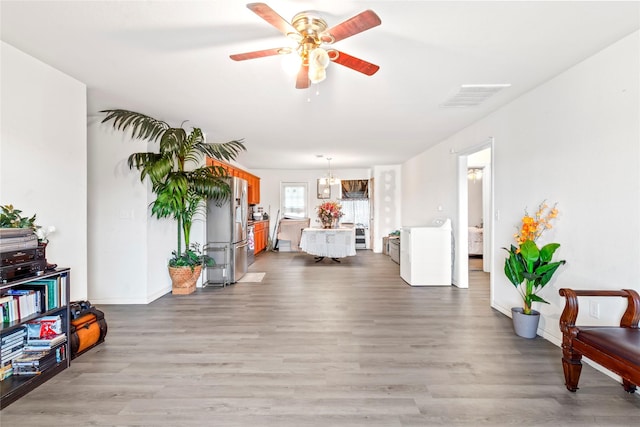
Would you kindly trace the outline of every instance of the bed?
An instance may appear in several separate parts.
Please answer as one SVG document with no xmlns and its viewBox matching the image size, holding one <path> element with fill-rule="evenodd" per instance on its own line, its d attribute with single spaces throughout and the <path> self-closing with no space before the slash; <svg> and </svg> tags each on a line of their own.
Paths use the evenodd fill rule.
<svg viewBox="0 0 640 427">
<path fill-rule="evenodd" d="M 468 255 L 483 255 L 483 228 L 475 227 L 468 227 Z"/>
</svg>

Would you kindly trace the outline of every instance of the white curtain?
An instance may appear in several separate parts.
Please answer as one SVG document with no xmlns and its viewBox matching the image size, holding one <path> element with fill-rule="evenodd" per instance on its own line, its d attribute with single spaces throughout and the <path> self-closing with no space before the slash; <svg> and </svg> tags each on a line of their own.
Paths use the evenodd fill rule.
<svg viewBox="0 0 640 427">
<path fill-rule="evenodd" d="M 342 210 L 344 214 L 340 221 L 343 222 L 358 224 L 362 224 L 367 227 L 369 227 L 369 219 L 370 215 L 369 200 L 365 199 L 345 200 L 341 200 Z"/>
</svg>

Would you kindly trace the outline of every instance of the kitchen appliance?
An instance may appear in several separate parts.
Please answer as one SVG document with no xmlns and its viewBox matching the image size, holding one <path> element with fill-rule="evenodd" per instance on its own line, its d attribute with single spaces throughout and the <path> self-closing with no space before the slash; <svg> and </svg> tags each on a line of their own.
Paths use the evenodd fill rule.
<svg viewBox="0 0 640 427">
<path fill-rule="evenodd" d="M 364 224 L 359 223 L 355 227 L 355 241 L 356 249 L 366 249 L 368 246 L 368 231 Z"/>
<path fill-rule="evenodd" d="M 400 242 L 400 274 L 402 279 L 412 286 L 451 286 L 452 278 L 452 229 L 450 219 L 438 220 L 433 226 L 402 227 Z"/>
<path fill-rule="evenodd" d="M 246 180 L 235 177 L 228 177 L 231 190 L 231 199 L 219 206 L 213 201 L 209 201 L 207 205 L 207 218 L 206 222 L 207 236 L 207 245 L 214 247 L 223 244 L 228 245 L 230 251 L 227 269 L 208 269 L 207 282 L 212 283 L 224 283 L 226 278 L 229 283 L 235 283 L 246 274 L 248 267 L 248 247 L 247 236 L 248 202 L 247 197 L 248 185 Z M 216 252 L 207 255 L 213 256 L 215 263 L 224 263 L 225 259 L 216 260 Z M 229 277 L 225 278 L 226 273 Z"/>
<path fill-rule="evenodd" d="M 247 239 L 248 247 L 247 245 L 248 259 L 248 266 L 252 265 L 255 261 L 255 240 L 254 225 L 248 225 L 247 230 Z"/>
</svg>

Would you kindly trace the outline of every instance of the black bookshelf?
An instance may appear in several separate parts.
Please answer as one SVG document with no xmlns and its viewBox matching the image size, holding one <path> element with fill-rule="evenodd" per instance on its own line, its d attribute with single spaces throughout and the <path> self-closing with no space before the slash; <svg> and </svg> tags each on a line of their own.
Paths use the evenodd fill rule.
<svg viewBox="0 0 640 427">
<path fill-rule="evenodd" d="M 59 315 L 62 320 L 64 333 L 67 334 L 67 341 L 57 347 L 63 347 L 64 358 L 38 375 L 13 375 L 0 382 L 0 409 L 3 409 L 62 371 L 70 366 L 70 353 L 69 342 L 70 320 L 69 306 L 70 288 L 70 268 L 61 268 L 39 275 L 0 284 L 0 296 L 7 290 L 39 280 L 65 277 L 63 290 L 61 288 L 61 301 L 58 307 L 25 317 L 13 322 L 3 322 L 0 328 L 0 336 L 5 336 L 26 324 L 28 322 L 44 316 Z"/>
</svg>

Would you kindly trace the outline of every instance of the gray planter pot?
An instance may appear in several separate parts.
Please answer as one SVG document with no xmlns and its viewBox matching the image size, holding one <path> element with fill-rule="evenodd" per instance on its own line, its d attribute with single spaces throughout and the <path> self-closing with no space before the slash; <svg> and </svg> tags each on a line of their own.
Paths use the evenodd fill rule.
<svg viewBox="0 0 640 427">
<path fill-rule="evenodd" d="M 537 331 L 540 318 L 540 314 L 537 310 L 532 310 L 532 313 L 528 315 L 523 313 L 523 307 L 513 307 L 511 310 L 514 329 L 515 332 L 518 336 L 531 339 L 537 337 Z"/>
</svg>

